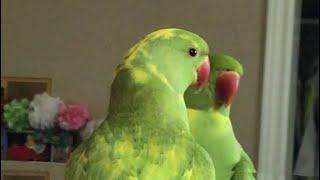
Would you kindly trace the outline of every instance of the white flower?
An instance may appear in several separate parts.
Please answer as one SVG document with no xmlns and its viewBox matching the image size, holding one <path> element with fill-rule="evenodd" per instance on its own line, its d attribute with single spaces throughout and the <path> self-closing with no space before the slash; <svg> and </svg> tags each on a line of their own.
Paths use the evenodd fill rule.
<svg viewBox="0 0 320 180">
<path fill-rule="evenodd" d="M 49 96 L 47 93 L 41 93 L 43 94 L 38 94 L 34 96 L 33 100 L 30 104 L 31 111 L 29 113 L 29 122 L 31 127 L 37 129 L 42 129 L 42 130 L 54 127 L 55 118 L 58 110 L 58 105 L 63 102 L 58 98 Z"/>
<path fill-rule="evenodd" d="M 80 135 L 83 140 L 87 139 L 91 136 L 95 129 L 96 129 L 101 125 L 104 120 L 105 119 L 93 119 L 89 121 L 88 121 L 85 127 L 86 128 L 84 128 L 80 131 Z"/>
</svg>

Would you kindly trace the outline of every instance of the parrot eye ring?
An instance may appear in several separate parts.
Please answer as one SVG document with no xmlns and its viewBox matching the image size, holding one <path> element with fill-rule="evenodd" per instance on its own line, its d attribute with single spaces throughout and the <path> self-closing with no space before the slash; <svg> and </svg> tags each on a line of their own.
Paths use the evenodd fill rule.
<svg viewBox="0 0 320 180">
<path fill-rule="evenodd" d="M 193 57 L 195 57 L 197 54 L 197 50 L 194 48 L 190 48 L 189 51 L 189 55 Z"/>
</svg>

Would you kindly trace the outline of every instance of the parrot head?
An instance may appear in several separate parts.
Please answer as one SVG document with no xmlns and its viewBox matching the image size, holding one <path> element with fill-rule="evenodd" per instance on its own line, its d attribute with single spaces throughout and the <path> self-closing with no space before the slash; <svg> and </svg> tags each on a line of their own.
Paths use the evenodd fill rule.
<svg viewBox="0 0 320 180">
<path fill-rule="evenodd" d="M 232 57 L 226 55 L 220 54 L 210 55 L 210 66 L 211 68 L 208 85 L 204 87 L 204 89 L 200 92 L 199 92 L 191 86 L 188 88 L 184 96 L 185 101 L 188 108 L 199 109 L 210 109 L 213 105 L 218 107 L 222 106 L 227 107 L 231 104 L 237 92 L 240 78 L 243 74 L 243 69 L 241 65 L 237 60 Z"/>
<path fill-rule="evenodd" d="M 202 38 L 195 34 L 185 30 L 172 28 L 167 29 L 162 29 L 154 32 L 148 35 L 129 50 L 125 57 L 124 66 L 130 66 L 142 69 L 155 76 L 159 77 L 164 82 L 178 92 L 182 93 L 191 85 L 197 89 L 202 89 L 207 84 L 210 74 L 209 48 L 206 42 Z"/>
<path fill-rule="evenodd" d="M 230 105 L 233 101 L 236 94 L 238 90 L 240 78 L 243 74 L 243 69 L 241 65 L 237 60 L 232 57 L 226 55 L 220 54 L 215 54 L 211 57 L 212 59 L 211 66 L 212 64 L 213 68 L 210 77 L 210 87 L 211 91 L 214 91 L 215 97 L 214 96 L 215 102 L 216 104 L 221 105 Z"/>
</svg>

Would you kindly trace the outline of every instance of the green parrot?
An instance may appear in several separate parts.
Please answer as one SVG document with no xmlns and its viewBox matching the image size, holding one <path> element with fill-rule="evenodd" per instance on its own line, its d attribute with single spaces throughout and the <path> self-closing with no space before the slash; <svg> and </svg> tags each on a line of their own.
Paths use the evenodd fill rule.
<svg viewBox="0 0 320 180">
<path fill-rule="evenodd" d="M 185 94 L 185 100 L 188 110 L 188 116 L 190 129 L 192 134 L 196 140 L 210 155 L 213 161 L 215 168 L 217 180 L 250 180 L 255 179 L 254 177 L 255 169 L 249 157 L 245 152 L 235 137 L 229 115 L 232 102 L 236 94 L 238 87 L 240 78 L 243 74 L 243 69 L 240 63 L 235 59 L 229 56 L 214 54 L 210 59 L 211 69 L 209 81 L 209 84 L 200 92 L 193 87 L 188 88 Z"/>
<path fill-rule="evenodd" d="M 171 28 L 156 31 L 148 35 L 129 50 L 121 64 L 117 67 L 112 85 L 108 113 L 106 119 L 94 132 L 90 138 L 84 141 L 75 149 L 67 163 L 65 176 L 67 180 L 96 180 L 115 179 L 119 180 L 136 179 L 143 180 L 148 179 L 157 180 L 178 179 L 187 180 L 191 179 L 198 180 L 215 180 L 215 173 L 213 163 L 208 153 L 196 142 L 191 134 L 187 118 L 187 111 L 183 95 L 191 83 L 197 89 L 203 88 L 207 82 L 210 74 L 209 49 L 208 45 L 201 37 L 186 30 Z"/>
</svg>

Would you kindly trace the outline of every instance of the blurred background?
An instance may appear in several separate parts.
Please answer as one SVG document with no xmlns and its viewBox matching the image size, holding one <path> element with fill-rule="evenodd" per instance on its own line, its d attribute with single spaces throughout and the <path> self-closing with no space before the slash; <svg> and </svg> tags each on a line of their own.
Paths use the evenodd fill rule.
<svg viewBox="0 0 320 180">
<path fill-rule="evenodd" d="M 302 0 L 300 27 L 299 40 L 298 70 L 297 97 L 296 116 L 294 134 L 294 156 L 293 161 L 294 175 L 298 176 L 298 179 L 306 179 L 302 176 L 314 177 L 308 179 L 318 179 L 319 175 L 319 1 Z"/>
<path fill-rule="evenodd" d="M 269 0 L 258 0 L 226 1 L 222 0 L 176 1 L 167 0 L 159 1 L 88 1 L 84 0 L 70 1 L 36 0 L 29 1 L 9 0 L 1 0 L 1 83 L 4 88 L 4 94 L 8 96 L 8 86 L 12 89 L 23 88 L 18 92 L 10 92 L 13 96 L 46 90 L 52 95 L 71 102 L 80 102 L 86 106 L 94 119 L 103 119 L 106 115 L 113 70 L 120 61 L 125 52 L 129 48 L 144 35 L 161 28 L 174 27 L 186 29 L 196 33 L 205 38 L 214 51 L 227 54 L 239 59 L 243 66 L 245 73 L 240 83 L 240 89 L 232 109 L 231 117 L 236 136 L 253 161 L 258 169 L 259 162 L 259 147 L 261 143 L 261 117 L 264 71 L 267 34 L 268 4 Z M 319 0 L 304 0 L 296 3 L 299 17 L 294 19 L 300 26 L 294 30 L 300 34 L 294 38 L 298 39 L 297 65 L 296 108 L 294 122 L 294 129 L 292 147 L 292 168 L 291 175 L 317 177 L 318 150 L 315 142 L 318 137 L 318 112 L 314 106 L 318 106 L 318 72 L 319 56 L 318 52 L 319 42 Z M 16 162 L 9 162 L 4 159 L 1 163 L 1 169 L 13 170 L 21 165 Z M 53 173 L 50 177 L 61 177 L 58 170 Z M 307 130 L 317 127 L 315 132 L 306 135 Z M 63 164 L 54 164 L 57 169 L 64 169 Z M 34 180 L 37 175 L 30 175 Z M 29 86 L 25 82 L 34 83 Z M 307 139 L 313 141 L 304 143 Z M 31 166 L 38 167 L 38 163 Z M 308 166 L 307 161 L 313 164 Z M 309 158 L 304 158 L 303 154 Z"/>
</svg>

